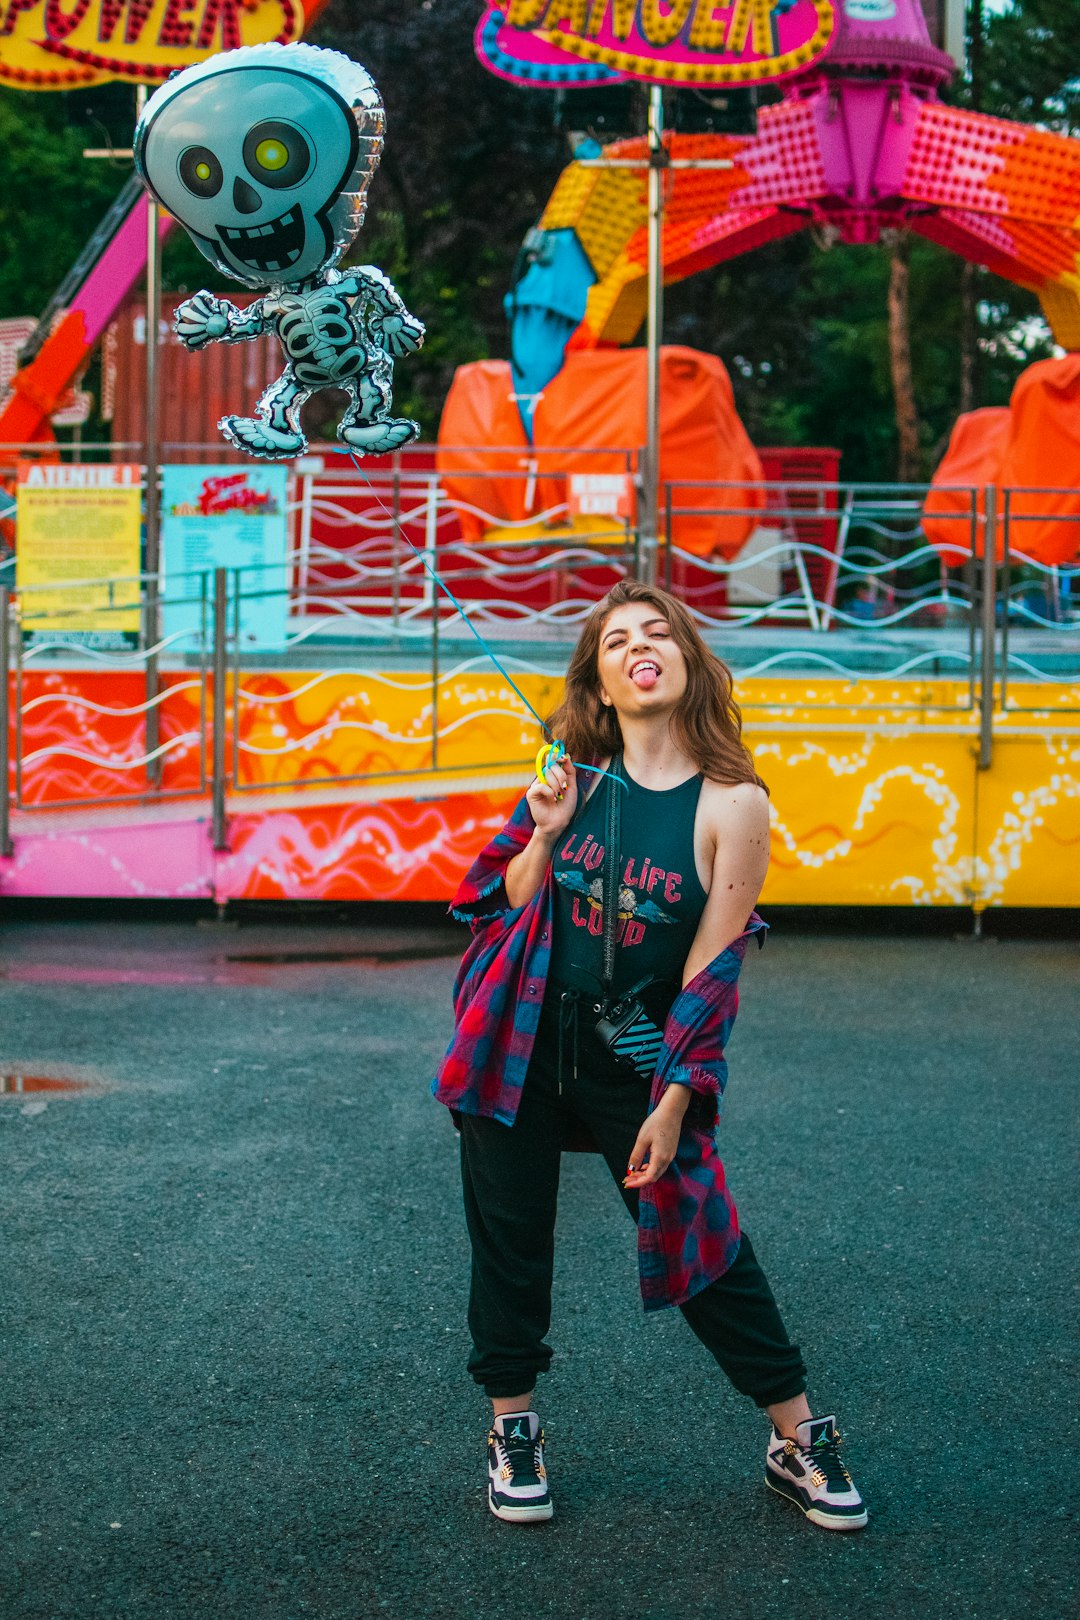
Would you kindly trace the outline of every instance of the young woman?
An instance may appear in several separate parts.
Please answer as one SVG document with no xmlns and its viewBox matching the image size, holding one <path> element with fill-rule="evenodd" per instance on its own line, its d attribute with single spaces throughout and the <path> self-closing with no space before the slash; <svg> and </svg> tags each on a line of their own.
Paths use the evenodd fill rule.
<svg viewBox="0 0 1080 1620">
<path fill-rule="evenodd" d="M 646 1310 L 675 1304 L 735 1386 L 771 1417 L 765 1480 L 826 1529 L 856 1529 L 867 1522 L 863 1503 L 839 1456 L 834 1418 L 811 1415 L 800 1349 L 790 1341 L 747 1234 L 740 1231 L 714 1140 L 718 1103 L 728 1073 L 722 1051 L 735 1016 L 739 970 L 750 938 L 764 942 L 764 925 L 753 909 L 767 871 L 769 839 L 768 795 L 740 738 L 741 721 L 727 668 L 708 650 L 682 604 L 662 590 L 623 581 L 589 616 L 570 664 L 563 703 L 549 724 L 568 752 L 533 782 L 510 822 L 479 856 L 454 901 L 474 933 L 455 985 L 455 1034 L 432 1089 L 460 1125 L 465 1210 L 472 1249 L 470 1374 L 493 1401 L 494 1418 L 488 1438 L 489 1506 L 504 1521 L 549 1519 L 553 1511 L 533 1393 L 537 1376 L 548 1369 L 553 1242 L 561 1151 L 584 1137 L 602 1153 L 638 1226 L 640 1283 Z M 595 1029 L 600 1012 L 632 990 L 664 1038 L 651 1078 L 621 1065 Z M 613 860 L 619 864 L 615 965 L 609 984 L 604 983 L 603 870 Z M 611 792 L 620 794 L 619 849 L 605 849 Z M 608 774 L 578 771 L 574 759 Z"/>
</svg>

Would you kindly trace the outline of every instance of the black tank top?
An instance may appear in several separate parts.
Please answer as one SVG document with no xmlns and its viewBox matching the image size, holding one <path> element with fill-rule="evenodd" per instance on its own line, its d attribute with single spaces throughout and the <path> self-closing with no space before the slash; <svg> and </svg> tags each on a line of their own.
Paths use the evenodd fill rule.
<svg viewBox="0 0 1080 1620">
<path fill-rule="evenodd" d="M 630 779 L 623 765 L 622 774 L 629 791 L 614 787 L 621 794 L 620 879 L 613 994 L 619 996 L 647 975 L 664 985 L 668 1005 L 681 986 L 681 975 L 708 897 L 698 878 L 694 853 L 694 825 L 702 778 L 696 775 L 671 790 L 648 790 Z M 603 985 L 603 927 L 602 876 L 608 815 L 606 779 L 600 782 L 558 843 L 552 860 L 555 883 L 554 939 L 550 975 L 554 987 L 597 994 Z"/>
</svg>

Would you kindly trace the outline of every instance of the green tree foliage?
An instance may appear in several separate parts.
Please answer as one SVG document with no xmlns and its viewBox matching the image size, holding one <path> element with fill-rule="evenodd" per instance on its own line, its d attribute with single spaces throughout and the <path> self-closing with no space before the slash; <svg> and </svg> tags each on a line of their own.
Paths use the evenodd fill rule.
<svg viewBox="0 0 1080 1620">
<path fill-rule="evenodd" d="M 974 96 L 982 110 L 1023 122 L 1038 123 L 1068 135 L 1080 132 L 1080 15 L 1075 0 L 1018 0 L 1006 9 L 992 9 L 982 0 L 983 50 L 973 52 L 974 80 L 971 74 L 957 99 L 970 102 Z"/>
<path fill-rule="evenodd" d="M 101 216 L 130 174 L 131 163 L 87 160 L 82 157 L 84 147 L 102 147 L 110 142 L 108 130 L 75 95 L 24 92 L 0 88 L 0 144 L 5 154 L 5 179 L 0 191 L 0 318 L 39 313 L 77 256 Z M 130 123 L 119 144 L 130 146 Z"/>
</svg>

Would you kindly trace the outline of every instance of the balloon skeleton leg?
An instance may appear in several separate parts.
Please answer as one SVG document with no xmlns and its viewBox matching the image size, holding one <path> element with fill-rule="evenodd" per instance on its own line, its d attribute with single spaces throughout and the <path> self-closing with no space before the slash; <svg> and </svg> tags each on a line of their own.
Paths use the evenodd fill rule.
<svg viewBox="0 0 1080 1620">
<path fill-rule="evenodd" d="M 390 364 L 382 354 L 374 354 L 368 369 L 343 383 L 352 397 L 338 428 L 338 438 L 357 453 L 375 454 L 391 452 L 416 437 L 417 427 L 413 421 L 403 418 L 394 419 L 388 416 L 391 399 Z"/>
<path fill-rule="evenodd" d="M 287 371 L 267 388 L 257 402 L 255 418 L 225 417 L 218 424 L 224 436 L 239 449 L 263 458 L 286 458 L 302 453 L 308 444 L 300 425 L 300 410 L 314 390 L 303 387 Z M 389 380 L 368 372 L 342 380 L 340 386 L 351 396 L 337 431 L 338 439 L 358 454 L 389 453 L 416 438 L 417 426 L 411 419 L 387 417 L 390 400 Z"/>
<path fill-rule="evenodd" d="M 256 456 L 267 458 L 285 458 L 302 453 L 308 443 L 300 427 L 300 410 L 313 390 L 304 387 L 287 371 L 266 388 L 256 404 L 256 416 L 252 418 L 228 416 L 221 419 L 219 427 L 224 436 L 238 448 Z"/>
</svg>

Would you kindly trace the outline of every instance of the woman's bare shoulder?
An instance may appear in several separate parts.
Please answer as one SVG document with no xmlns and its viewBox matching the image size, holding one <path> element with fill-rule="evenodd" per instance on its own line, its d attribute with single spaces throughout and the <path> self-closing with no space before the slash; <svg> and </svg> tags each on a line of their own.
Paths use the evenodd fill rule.
<svg viewBox="0 0 1080 1620">
<path fill-rule="evenodd" d="M 762 786 L 751 782 L 721 782 L 707 777 L 702 784 L 702 796 L 709 820 L 713 826 L 730 831 L 744 828 L 750 831 L 769 825 L 769 798 Z"/>
<path fill-rule="evenodd" d="M 703 780 L 702 793 L 718 804 L 725 804 L 743 813 L 768 809 L 769 800 L 765 789 L 756 783 L 747 781 L 723 782 L 707 777 Z"/>
</svg>

